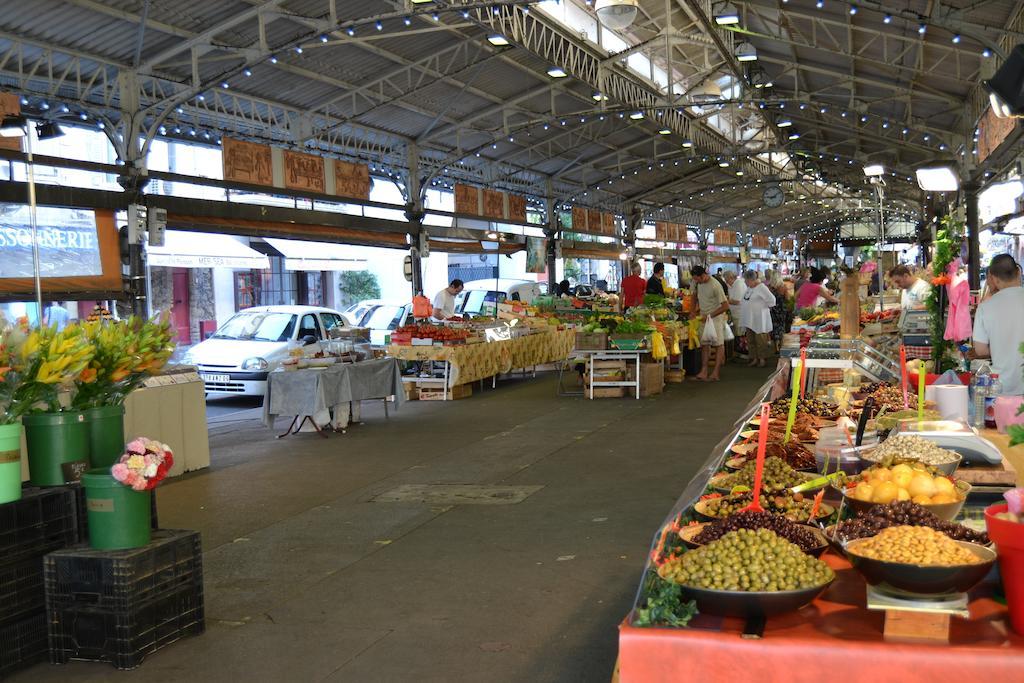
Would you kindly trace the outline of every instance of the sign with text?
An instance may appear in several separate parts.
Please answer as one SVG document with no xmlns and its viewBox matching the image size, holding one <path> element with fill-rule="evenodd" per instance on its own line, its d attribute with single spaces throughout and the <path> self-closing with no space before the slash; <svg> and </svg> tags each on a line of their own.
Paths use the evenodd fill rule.
<svg viewBox="0 0 1024 683">
<path fill-rule="evenodd" d="M 11 117 L 20 115 L 21 111 L 20 97 L 14 93 L 8 92 L 0 93 L 0 118 Z M 0 148 L 16 151 L 22 151 L 22 143 L 23 137 L 19 136 L 15 137 L 8 137 L 0 136 Z"/>
<path fill-rule="evenodd" d="M 325 182 L 324 158 L 318 156 L 285 150 L 284 155 L 284 173 L 285 187 L 289 189 L 321 193 L 325 192 L 326 180 Z"/>
<path fill-rule="evenodd" d="M 758 249 L 770 249 L 770 238 L 766 235 L 755 234 L 751 236 L 751 247 Z"/>
<path fill-rule="evenodd" d="M 37 231 L 39 243 L 41 277 L 74 277 L 103 275 L 95 216 L 92 210 L 51 207 L 37 207 Z M 20 204 L 0 204 L 0 278 L 33 278 L 32 233 L 29 206 Z"/>
<path fill-rule="evenodd" d="M 335 194 L 342 197 L 367 200 L 369 199 L 371 184 L 368 167 L 364 164 L 346 162 L 334 159 Z"/>
<path fill-rule="evenodd" d="M 667 222 L 655 222 L 655 239 L 660 242 L 677 243 L 684 243 L 688 241 L 688 232 L 686 224 L 682 224 Z"/>
<path fill-rule="evenodd" d="M 780 245 L 781 251 L 786 252 L 795 252 L 795 239 L 783 239 Z"/>
<path fill-rule="evenodd" d="M 714 244 L 721 246 L 735 246 L 737 243 L 737 239 L 735 231 L 716 229 L 714 232 L 714 238 L 713 240 Z"/>
<path fill-rule="evenodd" d="M 454 187 L 455 205 L 455 213 L 459 214 L 483 217 L 496 222 L 505 221 L 523 223 L 527 222 L 525 197 L 515 195 L 491 189 L 482 189 L 472 186 L 456 183 Z"/>
</svg>

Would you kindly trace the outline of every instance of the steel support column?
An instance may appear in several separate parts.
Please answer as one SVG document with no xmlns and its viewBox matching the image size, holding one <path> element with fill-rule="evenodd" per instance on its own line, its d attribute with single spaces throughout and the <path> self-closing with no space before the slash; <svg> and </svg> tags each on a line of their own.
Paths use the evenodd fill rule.
<svg viewBox="0 0 1024 683">
<path fill-rule="evenodd" d="M 972 182 L 964 185 L 966 208 L 966 235 L 968 243 L 968 270 L 969 282 L 971 289 L 978 289 L 980 285 L 980 275 L 981 271 L 979 235 L 980 226 L 978 197 L 980 188 L 978 184 Z"/>
</svg>

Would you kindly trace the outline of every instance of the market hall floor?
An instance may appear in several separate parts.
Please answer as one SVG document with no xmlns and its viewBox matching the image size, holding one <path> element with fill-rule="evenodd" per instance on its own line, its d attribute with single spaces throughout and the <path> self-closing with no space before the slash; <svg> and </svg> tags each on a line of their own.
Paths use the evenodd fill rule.
<svg viewBox="0 0 1024 683">
<path fill-rule="evenodd" d="M 410 402 L 386 421 L 380 401 L 364 404 L 364 424 L 324 440 L 311 433 L 278 440 L 255 419 L 211 427 L 212 469 L 169 481 L 158 490 L 160 522 L 166 528 L 198 529 L 203 533 L 207 632 L 155 652 L 134 672 L 119 672 L 105 663 L 40 664 L 14 675 L 11 682 L 90 681 L 352 681 L 609 681 L 616 657 L 618 623 L 630 608 L 653 533 L 692 476 L 768 376 L 768 370 L 729 366 L 718 383 L 671 384 L 661 396 L 641 400 L 557 398 L 553 374 L 499 382 L 498 388 L 457 402 Z M 527 498 L 515 504 L 453 504 L 449 502 L 373 501 L 375 497 L 408 484 L 470 484 L 524 488 Z"/>
</svg>

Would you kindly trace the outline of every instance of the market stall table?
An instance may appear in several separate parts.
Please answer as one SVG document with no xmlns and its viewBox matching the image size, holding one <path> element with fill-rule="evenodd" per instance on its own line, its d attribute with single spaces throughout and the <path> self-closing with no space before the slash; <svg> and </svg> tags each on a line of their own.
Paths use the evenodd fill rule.
<svg viewBox="0 0 1024 683">
<path fill-rule="evenodd" d="M 873 683 L 906 683 L 910 681 L 955 681 L 959 683 L 1021 680 L 1024 669 L 1024 638 L 1010 631 L 1006 607 L 992 597 L 992 584 L 982 584 L 970 593 L 970 618 L 951 620 L 949 645 L 888 642 L 883 639 L 885 612 L 866 609 L 866 583 L 846 560 L 830 553 L 822 557 L 836 571 L 837 579 L 827 591 L 810 605 L 798 611 L 768 618 L 762 635 L 744 636 L 744 620 L 698 615 L 687 628 L 634 627 L 625 622 L 620 626 L 619 672 L 621 683 L 656 682 L 695 678 L 708 683 L 748 680 L 755 672 L 759 683 L 780 683 L 869 681 Z"/>
<path fill-rule="evenodd" d="M 636 399 L 640 400 L 641 386 L 641 357 L 651 352 L 647 349 L 638 349 L 636 350 L 580 350 L 575 353 L 587 358 L 588 378 L 589 387 L 588 392 L 588 397 L 593 400 L 595 386 L 600 388 L 629 387 L 634 389 Z M 635 372 L 632 380 L 618 381 L 596 381 L 594 377 L 595 362 L 603 361 L 623 361 L 628 362 L 632 361 L 635 365 Z"/>
<path fill-rule="evenodd" d="M 354 421 L 358 419 L 358 401 L 394 397 L 396 409 L 404 400 L 400 368 L 397 361 L 391 357 L 354 363 L 340 363 L 321 369 L 303 369 L 292 371 L 276 371 L 269 374 L 267 390 L 263 405 L 263 423 L 272 428 L 277 415 L 295 415 L 287 435 L 299 421 L 299 428 L 308 418 L 316 426 L 330 424 L 336 429 L 344 429 L 348 423 L 350 404 Z M 333 423 L 330 416 L 332 409 L 334 413 Z"/>
<path fill-rule="evenodd" d="M 389 345 L 386 350 L 389 356 L 400 360 L 424 362 L 431 361 L 446 363 L 443 387 L 448 390 L 457 385 L 470 383 L 509 372 L 513 369 L 543 365 L 567 358 L 573 349 L 575 338 L 575 331 L 551 329 L 502 340 L 468 344 L 421 346 Z"/>
</svg>

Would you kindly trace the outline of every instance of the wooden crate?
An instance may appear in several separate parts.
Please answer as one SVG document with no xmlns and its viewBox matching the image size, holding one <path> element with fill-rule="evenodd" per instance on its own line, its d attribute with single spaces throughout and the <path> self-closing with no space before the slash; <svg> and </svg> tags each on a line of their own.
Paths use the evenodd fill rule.
<svg viewBox="0 0 1024 683">
<path fill-rule="evenodd" d="M 625 394 L 626 387 L 596 387 L 593 391 L 593 398 L 622 398 Z M 584 397 L 590 398 L 589 388 Z"/>
<path fill-rule="evenodd" d="M 421 388 L 419 391 L 419 400 L 424 401 L 436 401 L 445 400 L 445 390 L 441 388 Z M 472 384 L 464 384 L 452 387 L 447 396 L 447 400 L 457 400 L 467 398 L 472 395 Z"/>
</svg>

